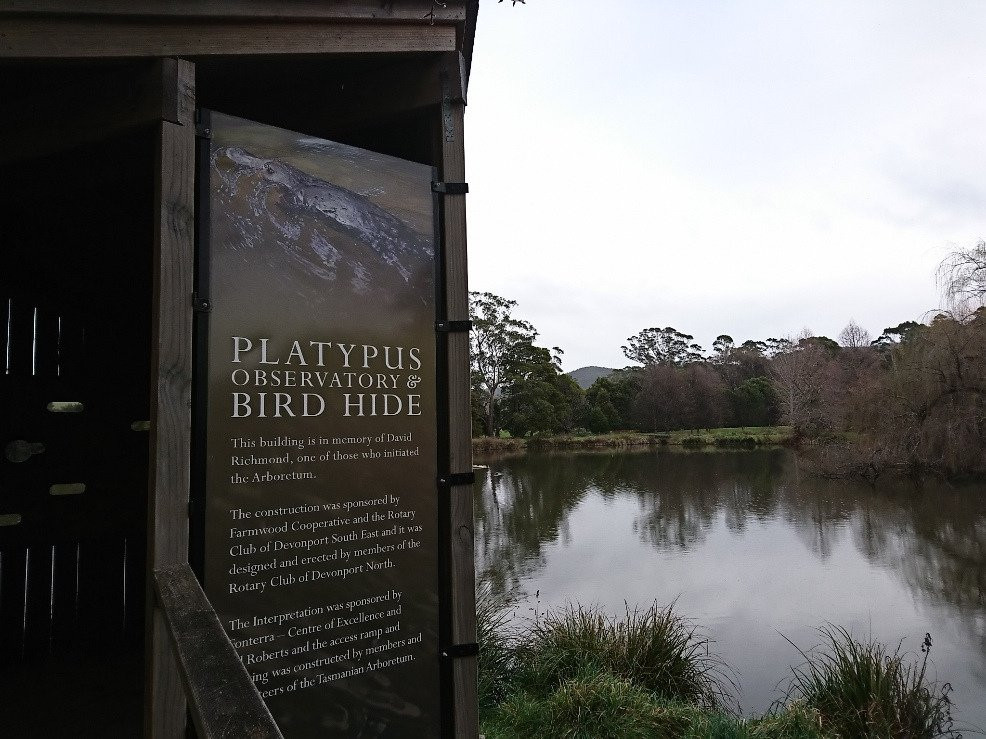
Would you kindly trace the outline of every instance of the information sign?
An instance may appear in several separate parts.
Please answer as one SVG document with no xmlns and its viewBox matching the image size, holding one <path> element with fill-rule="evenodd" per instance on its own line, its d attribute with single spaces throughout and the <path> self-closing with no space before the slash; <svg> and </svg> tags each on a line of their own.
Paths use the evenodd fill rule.
<svg viewBox="0 0 986 739">
<path fill-rule="evenodd" d="M 223 115 L 211 113 L 207 164 L 199 174 L 208 194 L 208 215 L 202 228 L 199 296 L 208 299 L 206 354 L 204 576 L 206 593 L 285 736 L 435 737 L 439 735 L 439 639 L 434 216 L 430 167 Z"/>
</svg>

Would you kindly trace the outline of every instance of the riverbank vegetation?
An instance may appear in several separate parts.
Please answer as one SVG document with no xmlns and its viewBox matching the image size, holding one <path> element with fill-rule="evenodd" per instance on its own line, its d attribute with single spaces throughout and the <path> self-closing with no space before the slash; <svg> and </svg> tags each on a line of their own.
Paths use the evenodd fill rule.
<svg viewBox="0 0 986 739">
<path fill-rule="evenodd" d="M 534 450 L 622 449 L 626 448 L 673 447 L 696 449 L 705 448 L 749 448 L 790 445 L 795 441 L 794 430 L 788 426 L 771 426 L 767 427 L 744 427 L 709 429 L 692 429 L 667 432 L 647 433 L 628 431 L 597 434 L 582 432 L 563 434 L 538 434 L 527 437 L 515 437 L 505 434 L 498 437 L 474 436 L 473 443 L 474 452 L 485 454 Z"/>
<path fill-rule="evenodd" d="M 628 739 L 701 737 L 783 739 L 895 737 L 906 739 L 956 736 L 950 716 L 949 686 L 929 679 L 927 668 L 931 637 L 925 639 L 920 657 L 888 649 L 873 641 L 859 641 L 844 629 L 823 627 L 821 646 L 801 652 L 805 663 L 793 668 L 785 693 L 765 716 L 741 719 L 733 698 L 736 686 L 732 672 L 715 653 L 713 644 L 699 629 L 669 606 L 627 611 L 622 618 L 613 618 L 594 609 L 575 606 L 537 616 L 524 627 L 511 629 L 505 609 L 484 592 L 479 598 L 480 698 L 484 735 L 489 739 L 523 736 Z"/>
<path fill-rule="evenodd" d="M 474 435 L 497 438 L 504 431 L 517 438 L 578 438 L 620 430 L 673 441 L 689 429 L 789 426 L 794 440 L 803 443 L 814 469 L 822 476 L 875 478 L 889 470 L 967 477 L 986 475 L 986 308 L 980 307 L 986 296 L 986 245 L 954 253 L 942 266 L 941 278 L 951 309 L 935 312 L 925 323 L 906 321 L 886 329 L 876 338 L 851 320 L 836 340 L 804 331 L 798 337 L 737 341 L 727 334 L 718 335 L 709 352 L 675 327 L 647 328 L 628 338 L 622 352 L 633 365 L 599 378 L 585 390 L 561 370 L 561 349 L 536 346 L 538 333 L 533 325 L 512 315 L 517 303 L 489 293 L 472 293 L 472 386 Z M 687 433 L 697 447 L 705 444 L 698 434 Z"/>
</svg>

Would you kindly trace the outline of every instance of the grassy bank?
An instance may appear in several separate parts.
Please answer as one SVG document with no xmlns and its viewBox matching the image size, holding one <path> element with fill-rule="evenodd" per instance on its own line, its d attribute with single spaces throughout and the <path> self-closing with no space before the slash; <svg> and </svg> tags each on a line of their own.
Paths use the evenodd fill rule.
<svg viewBox="0 0 986 739">
<path fill-rule="evenodd" d="M 950 717 L 949 687 L 927 679 L 928 638 L 920 657 L 890 650 L 873 641 L 859 641 L 843 629 L 821 628 L 822 645 L 802 653 L 805 663 L 793 669 L 784 694 L 772 711 L 758 718 L 740 718 L 733 699 L 735 688 L 731 670 L 716 656 L 712 644 L 697 627 L 668 607 L 626 612 L 625 617 L 615 618 L 578 606 L 540 616 L 520 630 L 508 629 L 504 610 L 482 595 L 479 600 L 480 700 L 483 731 L 486 739 L 529 737 L 580 739 L 657 739 L 713 737 L 720 739 L 819 739 L 883 737 L 910 739 L 956 735 Z"/>
<path fill-rule="evenodd" d="M 516 452 L 531 449 L 592 449 L 672 446 L 686 448 L 718 447 L 723 448 L 750 448 L 791 444 L 793 440 L 793 432 L 789 426 L 770 426 L 766 427 L 750 427 L 688 430 L 656 433 L 646 433 L 623 431 L 604 434 L 583 434 L 541 435 L 525 438 L 508 438 L 479 437 L 473 439 L 473 450 L 478 453 Z"/>
<path fill-rule="evenodd" d="M 748 427 L 690 430 L 669 432 L 654 435 L 664 444 L 698 448 L 707 446 L 728 447 L 749 447 L 787 445 L 793 443 L 794 435 L 791 426 L 768 426 L 764 427 Z"/>
</svg>

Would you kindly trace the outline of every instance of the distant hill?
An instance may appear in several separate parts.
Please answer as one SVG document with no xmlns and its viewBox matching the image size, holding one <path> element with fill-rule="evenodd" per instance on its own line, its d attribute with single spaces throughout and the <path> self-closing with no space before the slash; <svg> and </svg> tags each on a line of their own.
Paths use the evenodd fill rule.
<svg viewBox="0 0 986 739">
<path fill-rule="evenodd" d="M 586 366 L 568 373 L 579 385 L 581 388 L 586 389 L 592 385 L 595 381 L 601 377 L 606 377 L 613 373 L 616 369 L 596 366 Z"/>
</svg>

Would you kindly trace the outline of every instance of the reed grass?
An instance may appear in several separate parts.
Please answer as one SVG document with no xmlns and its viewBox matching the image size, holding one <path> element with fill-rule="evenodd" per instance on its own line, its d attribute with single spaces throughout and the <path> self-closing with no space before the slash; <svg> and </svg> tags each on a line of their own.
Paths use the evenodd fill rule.
<svg viewBox="0 0 986 739">
<path fill-rule="evenodd" d="M 515 668 L 514 648 L 509 627 L 509 600 L 495 593 L 489 585 L 484 583 L 477 588 L 476 606 L 477 616 L 477 641 L 480 646 L 478 658 L 478 686 L 479 706 L 488 707 L 496 705 L 508 696 Z"/>
<path fill-rule="evenodd" d="M 748 719 L 739 718 L 732 696 L 735 686 L 732 672 L 713 651 L 713 643 L 671 606 L 626 611 L 621 617 L 611 617 L 594 608 L 575 605 L 541 614 L 519 628 L 510 627 L 510 604 L 484 587 L 478 592 L 480 692 L 483 732 L 487 739 L 534 737 L 541 739 L 828 739 L 916 739 L 961 736 L 953 729 L 949 686 L 928 678 L 928 659 L 932 641 L 926 636 L 921 657 L 871 641 L 858 641 L 843 627 L 822 627 L 823 645 L 801 652 L 805 663 L 794 668 L 784 695 L 766 715 Z"/>
<path fill-rule="evenodd" d="M 710 641 L 691 623 L 675 613 L 673 605 L 661 608 L 656 604 L 645 610 L 627 609 L 623 618 L 607 616 L 597 609 L 576 605 L 546 614 L 533 623 L 518 650 L 519 678 L 527 689 L 536 689 L 538 685 L 556 686 L 568 676 L 596 671 L 606 672 L 640 687 L 666 700 L 675 700 L 712 709 L 726 709 L 730 704 L 729 696 L 733 683 L 729 668 L 710 648 Z"/>
<path fill-rule="evenodd" d="M 926 635 L 921 648 L 922 657 L 902 651 L 901 645 L 892 651 L 874 640 L 859 640 L 843 627 L 828 625 L 821 628 L 822 644 L 807 651 L 798 650 L 806 661 L 794 669 L 783 703 L 800 702 L 819 716 L 819 722 L 828 735 L 843 737 L 913 739 L 959 736 L 951 716 L 950 685 L 930 678 L 927 669 L 932 642 L 930 635 Z"/>
</svg>

